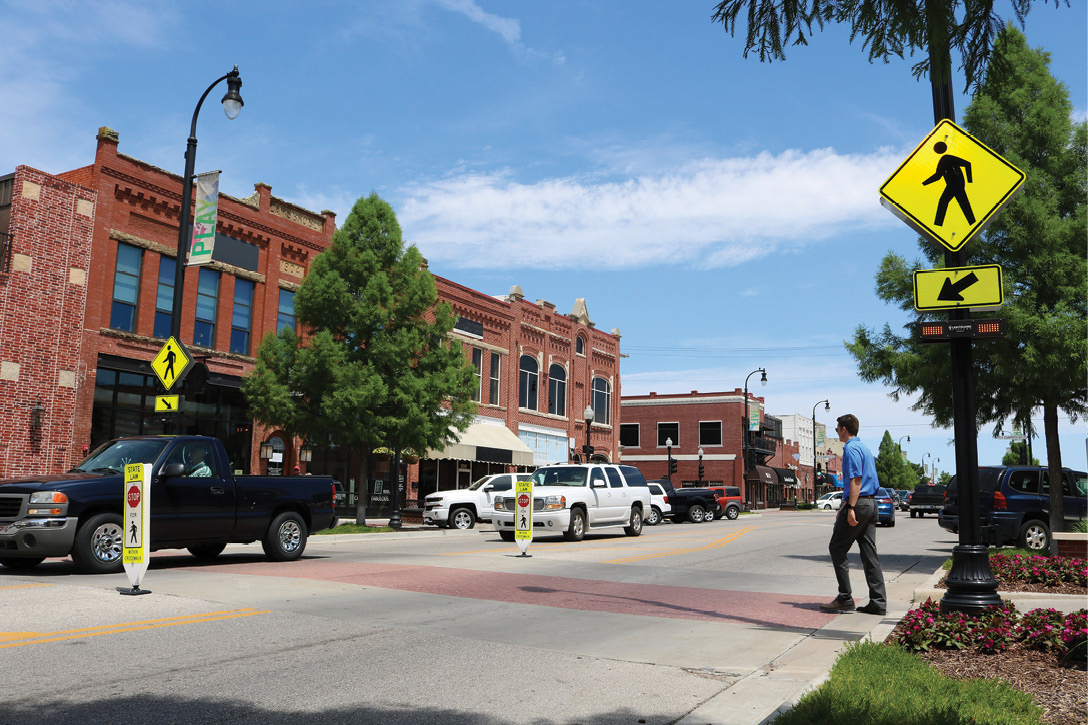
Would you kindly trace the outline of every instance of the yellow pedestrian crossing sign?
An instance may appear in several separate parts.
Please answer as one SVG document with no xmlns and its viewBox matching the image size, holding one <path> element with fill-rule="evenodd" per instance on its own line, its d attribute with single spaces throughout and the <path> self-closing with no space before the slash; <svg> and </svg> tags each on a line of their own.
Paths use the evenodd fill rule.
<svg viewBox="0 0 1088 725">
<path fill-rule="evenodd" d="M 1024 173 L 951 121 L 946 119 L 938 124 L 880 188 L 881 204 L 921 234 L 936 241 L 951 251 L 958 251 L 989 224 L 1001 209 L 1023 189 Z"/>
<path fill-rule="evenodd" d="M 177 382 L 184 378 L 194 363 L 194 359 L 184 345 L 171 336 L 151 362 L 152 369 L 166 391 L 170 390 Z"/>
<path fill-rule="evenodd" d="M 919 311 L 934 311 L 970 308 L 986 308 L 997 307 L 1003 304 L 1002 269 L 1000 265 L 993 264 L 970 267 L 923 270 L 916 270 L 913 274 L 915 297 L 915 309 Z"/>
</svg>

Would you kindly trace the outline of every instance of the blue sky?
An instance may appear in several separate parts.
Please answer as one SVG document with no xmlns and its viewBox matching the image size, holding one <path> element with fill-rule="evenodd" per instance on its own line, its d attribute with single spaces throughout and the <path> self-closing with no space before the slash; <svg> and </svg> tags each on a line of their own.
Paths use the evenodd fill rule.
<svg viewBox="0 0 1088 725">
<path fill-rule="evenodd" d="M 238 64 L 246 107 L 234 122 L 223 117 L 217 102 L 226 87 L 215 89 L 199 116 L 197 170 L 222 169 L 221 190 L 248 197 L 257 181 L 269 183 L 276 195 L 314 210 L 333 209 L 343 221 L 355 199 L 374 190 L 394 206 L 409 241 L 418 245 L 436 274 L 496 296 L 518 283 L 528 298 L 550 300 L 564 313 L 582 296 L 596 325 L 622 333 L 622 392 L 629 394 L 733 390 L 758 366 L 768 370 L 767 407 L 771 414 L 811 413 L 816 402 L 829 398 L 833 410 L 816 414 L 825 424 L 847 411 L 859 415 L 863 439 L 875 446 L 887 428 L 913 458 L 954 470 L 953 437 L 878 385 L 862 383 L 842 345 L 858 325 L 901 327 L 907 316 L 876 298 L 872 276 L 887 251 L 918 257 L 916 235 L 879 205 L 877 188 L 933 126 L 929 84 L 911 77 L 912 59 L 874 64 L 841 26 L 827 28 L 774 64 L 742 57 L 743 43 L 710 22 L 713 1 L 501 2 L 494 0 L 391 0 L 252 3 L 0 0 L 0 99 L 7 142 L 0 145 L 0 174 L 22 163 L 53 173 L 91 163 L 99 125 L 120 132 L 120 151 L 180 174 L 193 107 L 208 83 Z M 1086 118 L 1088 17 L 1080 0 L 1065 9 L 1037 2 L 1024 27 L 1030 44 L 1052 53 L 1051 72 L 1068 86 L 1078 120 Z M 1064 465 L 1085 469 L 1085 426 L 1061 417 Z M 996 463 L 1006 447 L 983 430 L 979 440 L 980 463 Z M 998 1 L 998 11 L 1012 19 L 1011 5 Z M 1045 460 L 1044 443 L 1036 439 L 1035 456 Z M 970 98 L 956 99 L 959 119 Z"/>
</svg>

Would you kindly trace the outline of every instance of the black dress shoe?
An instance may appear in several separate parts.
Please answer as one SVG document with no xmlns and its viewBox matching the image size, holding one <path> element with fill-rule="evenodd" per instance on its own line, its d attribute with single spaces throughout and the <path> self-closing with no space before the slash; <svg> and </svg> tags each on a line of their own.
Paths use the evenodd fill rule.
<svg viewBox="0 0 1088 725">
<path fill-rule="evenodd" d="M 858 607 L 856 611 L 862 612 L 862 613 L 882 616 L 886 614 L 886 610 L 874 604 L 873 602 L 870 602 L 862 607 Z"/>
<path fill-rule="evenodd" d="M 820 605 L 819 608 L 824 611 L 832 612 L 841 611 L 852 611 L 855 607 L 853 598 L 845 597 L 840 595 L 830 602 Z"/>
</svg>

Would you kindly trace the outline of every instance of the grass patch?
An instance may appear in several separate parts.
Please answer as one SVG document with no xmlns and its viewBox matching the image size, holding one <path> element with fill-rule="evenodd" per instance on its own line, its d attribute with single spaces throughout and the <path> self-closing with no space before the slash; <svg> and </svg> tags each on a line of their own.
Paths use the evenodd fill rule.
<svg viewBox="0 0 1088 725">
<path fill-rule="evenodd" d="M 775 725 L 862 723 L 877 725 L 898 725 L 920 723 L 943 725 L 974 723 L 1031 725 L 1044 722 L 1041 709 L 1034 704 L 1030 696 L 1001 681 L 986 679 L 955 680 L 942 674 L 933 666 L 900 647 L 865 641 L 849 644 L 833 666 L 828 681 L 802 697 L 795 707 L 782 714 L 774 721 Z"/>
<path fill-rule="evenodd" d="M 354 524 L 343 524 L 334 528 L 326 529 L 313 533 L 317 535 L 358 534 L 391 532 L 395 530 L 388 526 L 380 527 L 363 526 Z"/>
</svg>

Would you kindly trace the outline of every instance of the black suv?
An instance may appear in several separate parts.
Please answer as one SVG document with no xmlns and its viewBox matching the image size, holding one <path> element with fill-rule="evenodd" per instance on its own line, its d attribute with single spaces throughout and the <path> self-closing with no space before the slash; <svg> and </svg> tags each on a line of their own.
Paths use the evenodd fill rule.
<svg viewBox="0 0 1088 725">
<path fill-rule="evenodd" d="M 989 543 L 1000 546 L 1009 542 L 1030 550 L 1044 551 L 1049 548 L 1051 540 L 1049 521 L 1049 473 L 1046 467 L 1015 466 L 1003 467 L 979 467 L 979 508 L 981 525 L 990 528 Z M 1088 513 L 1088 474 L 1063 468 L 1064 515 L 1066 522 L 1070 522 L 1085 518 Z M 947 489 L 944 504 L 938 516 L 939 525 L 953 533 L 958 533 L 957 481 L 954 476 Z"/>
</svg>

